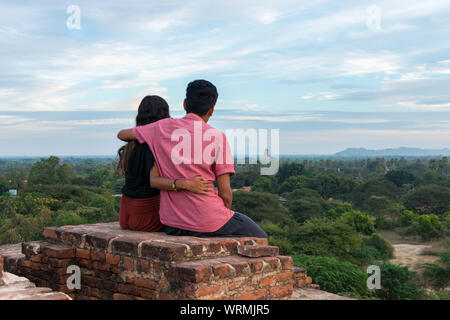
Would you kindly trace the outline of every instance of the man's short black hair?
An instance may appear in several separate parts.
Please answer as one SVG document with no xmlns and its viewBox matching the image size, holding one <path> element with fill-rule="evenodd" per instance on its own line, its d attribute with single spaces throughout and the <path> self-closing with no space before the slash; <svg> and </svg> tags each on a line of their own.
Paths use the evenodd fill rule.
<svg viewBox="0 0 450 320">
<path fill-rule="evenodd" d="M 218 97 L 218 93 L 216 88 L 213 84 L 208 81 L 204 80 L 196 80 L 189 83 L 186 90 L 186 109 L 187 113 L 193 113 L 202 116 L 206 114 L 216 103 Z"/>
</svg>

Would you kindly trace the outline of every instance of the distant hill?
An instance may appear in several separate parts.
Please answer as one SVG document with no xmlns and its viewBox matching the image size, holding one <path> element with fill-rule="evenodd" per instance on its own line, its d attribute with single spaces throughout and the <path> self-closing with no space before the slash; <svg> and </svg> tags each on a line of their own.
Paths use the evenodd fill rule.
<svg viewBox="0 0 450 320">
<path fill-rule="evenodd" d="M 397 148 L 392 148 L 376 150 L 372 150 L 363 148 L 348 148 L 345 150 L 334 154 L 334 156 L 341 157 L 369 157 L 392 156 L 440 156 L 438 155 L 446 156 L 450 156 L 450 149 L 447 148 L 443 149 L 426 149 L 403 147 Z"/>
</svg>

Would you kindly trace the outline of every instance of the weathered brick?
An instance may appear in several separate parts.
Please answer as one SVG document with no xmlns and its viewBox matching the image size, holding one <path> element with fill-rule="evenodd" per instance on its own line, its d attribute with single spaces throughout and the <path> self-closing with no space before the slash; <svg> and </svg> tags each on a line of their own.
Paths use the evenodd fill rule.
<svg viewBox="0 0 450 320">
<path fill-rule="evenodd" d="M 281 282 L 291 280 L 293 279 L 293 272 L 292 272 L 288 271 L 290 272 L 285 272 L 277 274 L 276 277 L 276 281 Z"/>
<path fill-rule="evenodd" d="M 114 236 L 110 234 L 102 232 L 92 232 L 94 233 L 89 233 L 85 235 L 85 238 L 86 246 L 93 248 L 104 250 L 108 248 L 109 241 L 114 238 Z"/>
<path fill-rule="evenodd" d="M 292 257 L 288 256 L 278 256 L 278 257 L 280 261 L 282 270 L 292 270 L 293 268 L 293 261 Z"/>
<path fill-rule="evenodd" d="M 265 262 L 269 264 L 272 270 L 277 270 L 280 265 L 281 265 L 280 260 L 276 257 L 266 257 L 262 258 Z"/>
<path fill-rule="evenodd" d="M 249 263 L 250 268 L 252 273 L 257 274 L 261 272 L 263 267 L 263 261 L 261 260 L 250 260 Z"/>
<path fill-rule="evenodd" d="M 94 260 L 91 264 L 92 268 L 97 270 L 106 271 L 110 271 L 110 265 L 105 262 L 95 261 Z"/>
<path fill-rule="evenodd" d="M 274 281 L 273 282 L 273 277 L 270 276 L 265 278 L 260 281 L 260 286 L 263 287 L 270 286 L 272 285 Z"/>
<path fill-rule="evenodd" d="M 289 296 L 292 294 L 293 290 L 293 284 L 288 284 L 281 286 L 277 286 L 271 287 L 269 292 L 270 296 L 270 297 L 274 297 L 276 298 Z"/>
<path fill-rule="evenodd" d="M 76 256 L 77 258 L 86 259 L 90 259 L 91 252 L 89 251 L 91 250 L 85 249 L 81 249 L 77 248 L 76 251 Z"/>
<path fill-rule="evenodd" d="M 142 288 L 141 288 L 139 292 L 139 296 L 140 296 L 146 299 L 155 300 L 156 298 L 156 294 L 155 290 L 148 289 Z"/>
<path fill-rule="evenodd" d="M 53 245 L 49 244 L 51 245 L 45 245 L 43 249 L 44 255 L 48 257 L 61 258 L 74 258 L 75 256 L 75 248 L 57 245 Z"/>
<path fill-rule="evenodd" d="M 239 300 L 258 300 L 263 299 L 266 295 L 267 292 L 266 289 L 256 289 L 258 290 L 253 290 L 247 291 L 241 294 L 236 298 Z"/>
<path fill-rule="evenodd" d="M 231 269 L 229 265 L 227 264 L 220 264 L 214 266 L 213 269 L 214 276 L 218 277 L 219 278 L 225 278 L 230 276 L 231 274 Z"/>
<path fill-rule="evenodd" d="M 130 282 L 135 285 L 139 287 L 141 287 L 149 289 L 154 289 L 158 286 L 157 285 L 156 281 L 152 279 L 137 278 L 133 278 L 128 280 L 128 282 Z"/>
<path fill-rule="evenodd" d="M 91 260 L 96 261 L 102 262 L 106 262 L 106 254 L 104 253 L 93 250 L 91 252 Z"/>
<path fill-rule="evenodd" d="M 170 273 L 177 279 L 185 281 L 198 283 L 201 282 L 208 281 L 212 274 L 212 270 L 210 266 L 203 265 L 199 264 L 182 264 L 177 266 L 173 266 Z"/>
<path fill-rule="evenodd" d="M 113 296 L 113 300 L 135 300 L 136 297 L 135 297 L 131 295 L 124 294 L 118 293 L 114 293 Z"/>
<path fill-rule="evenodd" d="M 149 261 L 144 259 L 139 259 L 139 271 L 142 272 L 150 272 L 151 265 Z"/>
<path fill-rule="evenodd" d="M 131 271 L 135 271 L 136 269 L 135 264 L 136 260 L 130 257 L 124 256 L 123 259 L 123 268 L 126 270 Z"/>
<path fill-rule="evenodd" d="M 58 268 L 66 267 L 74 263 L 72 259 L 65 259 L 53 258 L 49 258 L 48 261 L 48 263 L 51 267 Z"/>
<path fill-rule="evenodd" d="M 31 256 L 30 259 L 30 261 L 40 263 L 42 260 L 42 256 L 40 255 L 34 255 L 36 256 Z"/>
<path fill-rule="evenodd" d="M 216 285 L 202 285 L 194 291 L 194 297 L 198 298 L 201 297 L 211 295 L 218 293 L 221 288 L 220 286 Z"/>
<path fill-rule="evenodd" d="M 106 262 L 111 265 L 118 265 L 120 261 L 120 255 L 118 255 L 107 253 L 106 256 Z"/>
<path fill-rule="evenodd" d="M 237 247 L 237 251 L 239 255 L 249 257 L 255 258 L 256 257 L 273 257 L 277 256 L 279 252 L 279 248 L 275 246 L 250 245 L 240 245 Z"/>
<path fill-rule="evenodd" d="M 38 255 L 42 253 L 42 242 L 38 241 L 33 241 L 29 242 L 23 242 L 21 245 L 22 249 L 22 253 L 26 256 L 27 259 L 29 259 L 33 256 L 34 256 Z"/>
<path fill-rule="evenodd" d="M 43 231 L 43 237 L 48 240 L 58 240 L 60 235 L 62 231 L 60 228 L 54 227 L 45 227 Z"/>
<path fill-rule="evenodd" d="M 159 300 L 177 300 L 176 296 L 175 298 L 171 293 L 160 293 L 159 296 Z"/>
<path fill-rule="evenodd" d="M 128 284 L 119 284 L 118 287 L 118 291 L 121 293 L 130 294 L 134 296 L 139 296 L 142 289 L 134 285 Z"/>
<path fill-rule="evenodd" d="M 130 237 L 127 237 L 123 236 L 125 237 L 120 237 L 112 240 L 111 246 L 112 248 L 112 252 L 116 254 L 118 253 L 123 254 L 138 256 L 138 248 L 139 244 L 142 240 Z"/>
<path fill-rule="evenodd" d="M 157 241 L 144 241 L 141 246 L 141 257 L 148 257 L 157 258 L 164 261 L 181 261 L 185 257 L 187 252 L 187 248 L 185 245 L 167 242 Z"/>
<path fill-rule="evenodd" d="M 65 230 L 61 232 L 60 238 L 61 242 L 67 245 L 74 246 L 80 248 L 84 247 L 85 245 L 85 236 L 88 232 L 84 230 L 69 229 L 71 230 Z"/>
<path fill-rule="evenodd" d="M 306 279 L 306 269 L 297 267 L 296 267 L 293 269 L 294 279 Z"/>
</svg>

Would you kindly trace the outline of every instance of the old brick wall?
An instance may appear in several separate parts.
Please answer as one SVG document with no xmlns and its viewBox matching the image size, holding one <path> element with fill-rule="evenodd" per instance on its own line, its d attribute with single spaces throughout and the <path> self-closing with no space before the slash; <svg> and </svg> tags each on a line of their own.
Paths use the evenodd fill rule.
<svg viewBox="0 0 450 320">
<path fill-rule="evenodd" d="M 101 224 L 44 228 L 44 241 L 22 243 L 22 257 L 18 259 L 16 264 L 17 273 L 26 277 L 40 286 L 50 287 L 54 290 L 65 292 L 76 299 L 289 299 L 296 285 L 305 286 L 312 282 L 306 275 L 306 270 L 294 269 L 291 257 L 278 255 L 278 247 L 268 246 L 266 239 L 250 238 L 204 238 L 167 236 L 163 233 L 134 232 L 120 229 L 117 222 Z M 79 266 L 81 271 L 81 289 L 68 290 L 66 283 L 68 276 L 67 267 L 71 265 Z"/>
</svg>

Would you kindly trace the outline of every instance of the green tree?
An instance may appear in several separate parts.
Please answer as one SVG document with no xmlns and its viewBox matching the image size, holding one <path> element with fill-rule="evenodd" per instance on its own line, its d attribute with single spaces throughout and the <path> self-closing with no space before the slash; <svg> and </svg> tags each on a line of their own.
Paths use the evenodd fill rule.
<svg viewBox="0 0 450 320">
<path fill-rule="evenodd" d="M 30 171 L 29 180 L 29 184 L 69 184 L 73 176 L 73 174 L 70 168 L 67 164 L 60 164 L 60 158 L 52 156 L 47 159 L 43 158 L 32 166 Z"/>
<path fill-rule="evenodd" d="M 413 274 L 409 271 L 408 267 L 387 263 L 379 264 L 381 273 L 380 277 L 381 279 L 381 289 L 376 290 L 375 293 L 380 299 L 395 300 L 399 300 L 420 299 L 424 294 L 418 285 L 414 283 Z"/>
<path fill-rule="evenodd" d="M 315 218 L 308 221 L 298 228 L 296 233 L 294 236 L 294 247 L 296 251 L 303 254 L 319 256 L 330 256 L 334 258 L 342 260 L 353 261 L 354 259 L 351 254 L 352 251 L 360 248 L 362 241 L 360 237 L 356 231 L 346 223 L 340 219 L 336 220 L 325 218 Z"/>
<path fill-rule="evenodd" d="M 444 228 L 437 215 L 431 214 L 428 215 L 421 215 L 416 219 L 408 230 L 409 234 L 420 236 L 422 240 L 426 241 L 431 239 L 443 237 L 444 233 Z"/>
<path fill-rule="evenodd" d="M 303 164 L 301 164 L 297 162 L 285 162 L 280 165 L 280 166 L 276 176 L 278 180 L 278 183 L 282 183 L 288 178 L 294 176 L 298 176 L 304 174 L 305 172 Z"/>
<path fill-rule="evenodd" d="M 271 179 L 267 177 L 261 177 L 253 183 L 252 187 L 252 191 L 261 192 L 267 192 L 272 193 L 275 191 L 272 179 Z"/>
<path fill-rule="evenodd" d="M 401 212 L 398 219 L 398 225 L 401 227 L 406 227 L 411 225 L 418 216 L 418 215 L 413 212 L 410 210 L 405 210 Z"/>
<path fill-rule="evenodd" d="M 375 231 L 374 223 L 368 215 L 359 211 L 355 210 L 350 210 L 352 211 L 347 211 L 343 213 L 342 217 L 343 221 L 344 221 L 351 226 L 357 231 L 365 235 L 371 235 L 376 232 Z"/>
<path fill-rule="evenodd" d="M 393 183 L 399 187 L 403 186 L 405 184 L 413 184 L 415 180 L 415 179 L 414 175 L 406 171 L 402 170 L 390 170 L 385 176 L 385 178 Z"/>
<path fill-rule="evenodd" d="M 429 213 L 442 214 L 447 211 L 450 211 L 450 188 L 436 185 L 425 185 L 427 186 L 422 186 L 415 189 L 414 192 L 407 196 L 405 200 L 405 205 L 408 209 L 415 210 L 421 213 L 425 214 Z"/>
</svg>

